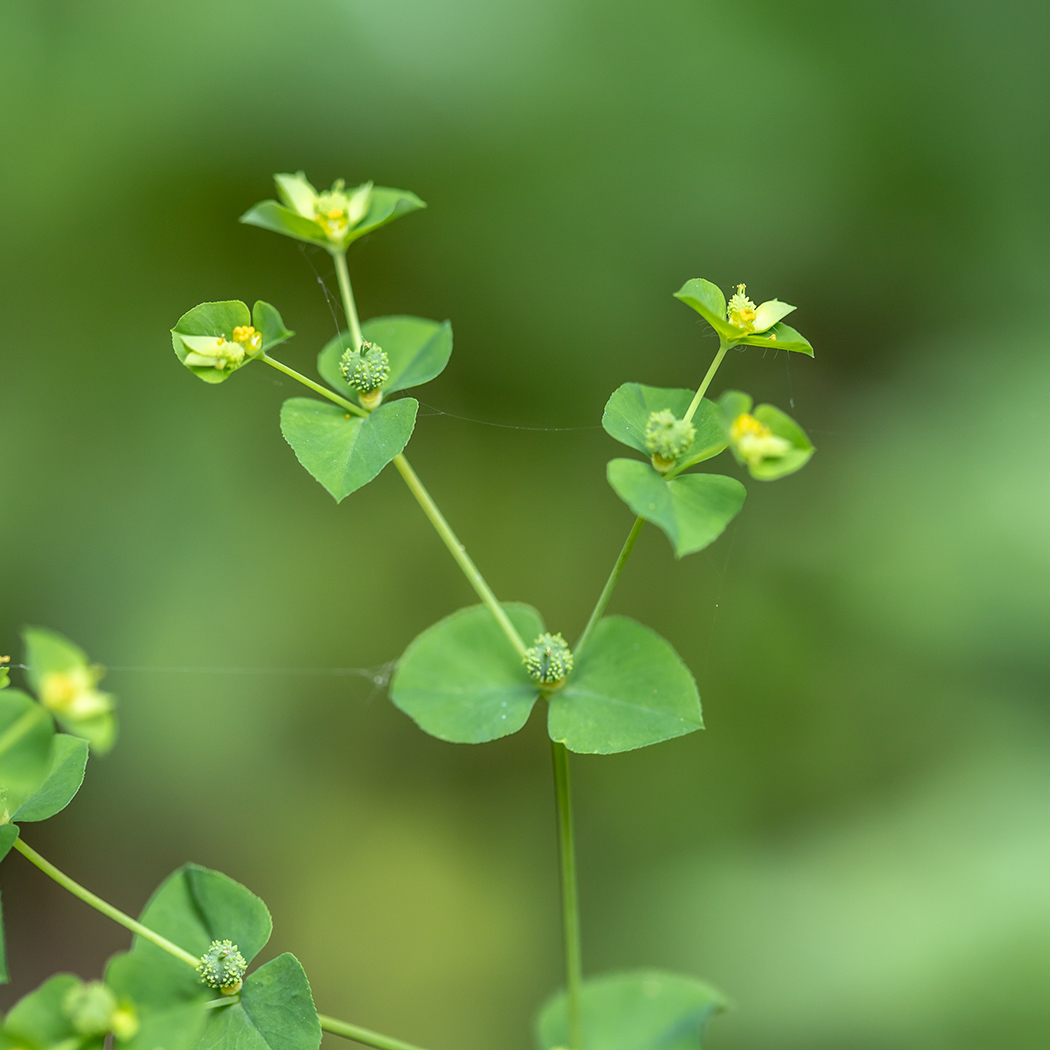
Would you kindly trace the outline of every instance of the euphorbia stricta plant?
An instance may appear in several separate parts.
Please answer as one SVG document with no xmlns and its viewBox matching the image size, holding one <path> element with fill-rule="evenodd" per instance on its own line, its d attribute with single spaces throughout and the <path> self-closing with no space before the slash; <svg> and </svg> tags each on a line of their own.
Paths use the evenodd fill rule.
<svg viewBox="0 0 1050 1050">
<path fill-rule="evenodd" d="M 609 461 L 608 483 L 636 516 L 591 614 L 572 645 L 529 604 L 499 601 L 403 454 L 414 430 L 418 401 L 404 393 L 442 373 L 453 349 L 450 323 L 400 315 L 359 320 L 345 255 L 355 239 L 425 205 L 414 194 L 364 183 L 349 189 L 341 179 L 321 193 L 300 173 L 275 175 L 279 201 L 264 201 L 241 216 L 243 221 L 322 248 L 334 259 L 347 326 L 318 352 L 316 381 L 274 358 L 271 352 L 293 335 L 269 303 L 207 302 L 186 312 L 171 331 L 177 359 L 204 383 L 219 384 L 247 365 L 265 364 L 300 382 L 313 395 L 288 399 L 281 408 L 280 429 L 301 464 L 340 503 L 392 463 L 481 601 L 452 613 L 417 636 L 399 660 L 390 685 L 390 700 L 425 732 L 454 744 L 479 744 L 520 731 L 538 702 L 543 702 L 551 745 L 560 849 L 565 981 L 537 1015 L 536 1037 L 540 1050 L 684 1050 L 701 1047 L 708 1018 L 724 1004 L 720 993 L 693 977 L 648 970 L 583 977 L 568 753 L 613 754 L 656 744 L 703 728 L 698 685 L 669 642 L 633 619 L 604 612 L 646 521 L 661 529 L 679 559 L 713 543 L 742 508 L 746 489 L 738 479 L 703 468 L 727 449 L 755 480 L 775 480 L 802 468 L 814 451 L 803 429 L 785 413 L 736 390 L 706 398 L 725 353 L 735 347 L 758 346 L 813 356 L 809 341 L 783 321 L 795 308 L 775 299 L 755 304 L 740 283 L 728 301 L 716 285 L 700 277 L 687 281 L 675 296 L 705 319 L 718 338 L 718 350 L 695 387 L 661 388 L 628 381 L 611 394 L 601 421 L 606 432 L 634 454 Z M 317 1013 L 304 969 L 288 952 L 254 970 L 251 962 L 270 937 L 270 916 L 261 899 L 220 873 L 188 864 L 166 879 L 135 921 L 73 881 L 23 842 L 20 825 L 47 817 L 67 806 L 82 782 L 88 751 L 111 747 L 115 733 L 112 698 L 96 689 L 102 673 L 75 646 L 52 632 L 31 628 L 25 633 L 27 677 L 38 699 L 13 688 L 0 693 L 0 788 L 3 792 L 0 857 L 13 847 L 72 892 L 133 932 L 131 950 L 112 959 L 101 983 L 59 974 L 16 1004 L 4 1020 L 4 1046 L 44 1050 L 93 1050 L 111 1036 L 127 1050 L 317 1050 L 323 1030 L 384 1050 L 417 1050 L 408 1043 Z M 9 683 L 0 662 L 0 689 Z"/>
</svg>

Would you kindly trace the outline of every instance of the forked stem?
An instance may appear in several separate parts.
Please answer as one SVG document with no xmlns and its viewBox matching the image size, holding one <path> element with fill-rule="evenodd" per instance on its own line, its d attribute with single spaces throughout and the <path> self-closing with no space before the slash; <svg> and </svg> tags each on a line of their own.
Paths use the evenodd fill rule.
<svg viewBox="0 0 1050 1050">
<path fill-rule="evenodd" d="M 567 1007 L 570 1042 L 569 1050 L 583 1050 L 581 1004 L 582 970 L 581 940 L 570 779 L 569 775 L 568 752 L 564 744 L 552 740 L 552 757 L 558 820 L 563 930 L 567 992 Z"/>
</svg>

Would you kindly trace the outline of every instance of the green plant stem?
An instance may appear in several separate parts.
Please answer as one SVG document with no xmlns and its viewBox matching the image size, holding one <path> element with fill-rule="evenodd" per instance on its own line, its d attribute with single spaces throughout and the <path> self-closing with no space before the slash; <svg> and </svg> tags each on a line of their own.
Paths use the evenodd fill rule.
<svg viewBox="0 0 1050 1050">
<path fill-rule="evenodd" d="M 325 397 L 336 404 L 361 417 L 365 417 L 370 414 L 358 405 L 348 400 L 319 384 L 279 361 L 270 357 L 264 353 L 259 359 Z"/>
<path fill-rule="evenodd" d="M 392 461 L 471 585 L 495 618 L 517 652 L 523 656 L 526 650 L 524 642 L 501 605 L 434 502 L 403 454 L 399 454 Z"/>
<path fill-rule="evenodd" d="M 26 844 L 20 837 L 14 841 L 14 847 L 43 872 L 75 896 L 119 924 L 151 942 L 196 969 L 199 959 L 149 928 L 138 922 L 78 884 Z"/>
<path fill-rule="evenodd" d="M 565 953 L 570 1050 L 583 1050 L 582 1025 L 580 1004 L 582 979 L 581 941 L 570 780 L 569 773 L 568 752 L 564 744 L 552 740 L 552 757 L 558 821 L 564 947 Z"/>
<path fill-rule="evenodd" d="M 615 586 L 632 551 L 636 541 L 645 523 L 645 518 L 638 517 L 634 523 L 617 560 L 581 636 L 574 647 L 574 652 L 577 656 L 581 653 L 588 638 L 593 629 L 605 611 Z"/>
<path fill-rule="evenodd" d="M 332 252 L 343 301 L 344 309 L 349 327 L 357 348 L 361 346 L 363 338 L 355 302 L 349 277 L 345 252 Z"/>
<path fill-rule="evenodd" d="M 0 755 L 5 753 L 24 736 L 39 722 L 49 716 L 42 706 L 35 704 L 5 730 L 0 737 Z"/>
<path fill-rule="evenodd" d="M 684 417 L 685 422 L 691 421 L 700 404 L 702 399 L 715 375 L 730 346 L 722 342 L 720 347 L 697 391 Z"/>
<path fill-rule="evenodd" d="M 393 460 L 394 464 L 469 582 L 493 614 L 502 629 L 519 655 L 524 655 L 526 646 L 483 577 L 403 454 L 399 454 Z M 295 370 L 263 353 L 261 360 L 339 405 L 361 416 L 370 414 L 358 406 L 304 376 Z"/>
<path fill-rule="evenodd" d="M 368 1029 L 319 1014 L 320 1027 L 325 1031 L 380 1050 L 421 1050 L 421 1048 L 409 1043 L 377 1033 Z"/>
</svg>

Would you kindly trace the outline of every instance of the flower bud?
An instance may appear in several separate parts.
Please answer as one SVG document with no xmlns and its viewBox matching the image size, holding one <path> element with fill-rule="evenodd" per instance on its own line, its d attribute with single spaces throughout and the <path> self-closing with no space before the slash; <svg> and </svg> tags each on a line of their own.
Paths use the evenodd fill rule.
<svg viewBox="0 0 1050 1050">
<path fill-rule="evenodd" d="M 201 982 L 226 994 L 234 994 L 240 989 L 247 967 L 247 962 L 236 946 L 229 939 L 221 941 L 213 941 L 197 966 L 197 971 L 200 976 Z"/>
<path fill-rule="evenodd" d="M 530 675 L 536 682 L 546 686 L 559 685 L 572 670 L 574 662 L 573 655 L 562 634 L 543 633 L 537 638 L 532 646 L 527 649 L 523 657 L 524 666 Z"/>
<path fill-rule="evenodd" d="M 770 428 L 748 413 L 742 413 L 734 420 L 729 429 L 730 440 L 742 459 L 752 466 L 759 464 L 766 459 L 774 459 L 784 456 L 792 447 L 791 442 L 784 438 L 773 434 Z"/>
<path fill-rule="evenodd" d="M 340 361 L 340 370 L 347 384 L 360 393 L 362 404 L 369 408 L 377 407 L 382 397 L 380 388 L 390 375 L 389 357 L 381 348 L 365 340 L 358 349 L 347 348 Z"/>
<path fill-rule="evenodd" d="M 651 453 L 653 465 L 661 474 L 671 469 L 679 455 L 691 446 L 695 437 L 695 428 L 691 422 L 677 419 L 669 409 L 650 413 L 645 432 L 646 449 Z"/>
</svg>

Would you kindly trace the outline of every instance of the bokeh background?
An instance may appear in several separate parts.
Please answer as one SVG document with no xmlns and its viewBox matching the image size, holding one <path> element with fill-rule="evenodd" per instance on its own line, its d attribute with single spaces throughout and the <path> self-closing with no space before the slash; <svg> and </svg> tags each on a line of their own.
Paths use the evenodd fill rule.
<svg viewBox="0 0 1050 1050">
<path fill-rule="evenodd" d="M 26 836 L 46 855 L 130 912 L 188 858 L 226 871 L 264 896 L 276 918 L 269 954 L 296 952 L 323 1010 L 440 1050 L 527 1049 L 533 1010 L 561 979 L 552 787 L 541 719 L 514 738 L 478 747 L 448 746 L 419 733 L 374 680 L 421 629 L 474 598 L 392 469 L 339 507 L 298 465 L 276 428 L 279 403 L 300 389 L 261 366 L 209 388 L 176 365 L 167 331 L 187 308 L 211 298 L 269 299 L 299 336 L 281 353 L 303 370 L 334 331 L 329 258 L 235 221 L 283 169 L 410 188 L 431 204 L 353 248 L 350 266 L 363 316 L 402 312 L 454 321 L 457 347 L 448 370 L 426 389 L 410 457 L 500 596 L 533 602 L 568 636 L 579 631 L 632 520 L 603 478 L 619 448 L 597 426 L 606 396 L 623 381 L 695 386 L 714 351 L 698 318 L 670 294 L 693 275 L 791 301 L 818 357 L 734 352 L 716 380 L 781 404 L 806 426 L 820 451 L 804 472 L 776 484 L 750 483 L 746 511 L 710 550 L 676 563 L 662 534 L 647 528 L 612 605 L 665 634 L 698 676 L 708 731 L 622 757 L 575 759 L 587 971 L 647 965 L 698 973 L 728 991 L 737 1009 L 716 1021 L 709 1045 L 724 1050 L 918 1050 L 1046 1047 L 1050 1025 L 1050 526 L 1047 303 L 1050 154 L 1045 2 L 618 0 L 180 0 L 0 0 L 0 650 L 17 656 L 22 623 L 52 625 L 104 662 L 121 703 L 122 739 L 65 813 Z M 8 1004 L 56 969 L 93 977 L 127 938 L 12 855 L 1 874 L 14 980 L 1 997 Z"/>
</svg>

